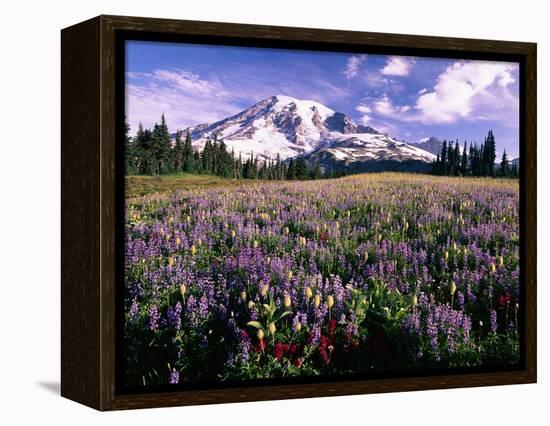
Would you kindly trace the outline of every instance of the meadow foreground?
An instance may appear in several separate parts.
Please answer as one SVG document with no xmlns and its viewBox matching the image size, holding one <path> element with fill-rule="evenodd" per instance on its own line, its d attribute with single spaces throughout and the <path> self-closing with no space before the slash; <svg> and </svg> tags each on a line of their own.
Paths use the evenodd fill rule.
<svg viewBox="0 0 550 426">
<path fill-rule="evenodd" d="M 177 383 L 325 375 L 432 368 L 509 365 L 519 363 L 519 195 L 518 180 L 455 178 L 386 173 L 349 176 L 341 179 L 292 182 L 260 182 L 203 187 L 127 197 L 126 217 L 124 331 L 125 383 L 131 385 Z"/>
</svg>

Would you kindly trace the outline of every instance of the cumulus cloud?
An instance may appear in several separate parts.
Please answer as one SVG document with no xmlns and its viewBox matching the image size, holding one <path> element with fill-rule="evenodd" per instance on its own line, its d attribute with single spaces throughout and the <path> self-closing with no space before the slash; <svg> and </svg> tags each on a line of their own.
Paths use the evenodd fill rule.
<svg viewBox="0 0 550 426">
<path fill-rule="evenodd" d="M 374 103 L 374 109 L 379 113 L 383 115 L 390 115 L 395 114 L 396 110 L 387 94 L 384 94 L 381 98 L 377 99 Z"/>
<path fill-rule="evenodd" d="M 425 124 L 448 124 L 455 123 L 460 120 L 473 120 L 498 121 L 515 127 L 517 119 L 518 101 L 517 86 L 514 91 L 511 87 L 516 81 L 514 76 L 518 68 L 517 64 L 494 62 L 470 61 L 458 61 L 447 67 L 438 77 L 432 89 L 424 88 L 416 92 L 416 98 L 411 105 L 400 105 L 395 102 L 395 96 L 391 97 L 386 93 L 362 103 L 356 109 L 359 113 L 369 108 L 374 118 L 382 117 L 408 123 L 419 122 Z"/>
<path fill-rule="evenodd" d="M 372 112 L 371 108 L 364 104 L 359 104 L 356 108 L 357 111 L 364 114 L 368 114 Z"/>
<path fill-rule="evenodd" d="M 399 56 L 390 56 L 387 60 L 385 65 L 380 71 L 383 75 L 402 76 L 408 76 L 414 63 L 414 60 L 405 57 Z"/>
<path fill-rule="evenodd" d="M 346 77 L 346 78 L 350 79 L 354 77 L 359 73 L 360 65 L 364 62 L 367 57 L 367 55 L 354 55 L 348 59 L 346 66 L 346 68 L 343 72 L 343 73 Z"/>
<path fill-rule="evenodd" d="M 451 123 L 461 118 L 467 118 L 473 115 L 477 105 L 484 104 L 484 98 L 493 97 L 495 91 L 502 91 L 515 81 L 510 72 L 518 65 L 497 62 L 465 61 L 459 61 L 450 66 L 438 77 L 436 85 L 430 90 L 420 95 L 416 102 L 416 108 L 419 113 L 418 120 L 429 123 Z M 496 81 L 499 87 L 492 87 Z M 498 101 L 493 105 L 498 106 Z"/>
<path fill-rule="evenodd" d="M 355 109 L 361 114 L 360 120 L 363 125 L 367 125 L 372 120 L 372 116 L 370 114 L 372 113 L 372 109 L 368 106 L 364 104 L 358 104 Z"/>
</svg>

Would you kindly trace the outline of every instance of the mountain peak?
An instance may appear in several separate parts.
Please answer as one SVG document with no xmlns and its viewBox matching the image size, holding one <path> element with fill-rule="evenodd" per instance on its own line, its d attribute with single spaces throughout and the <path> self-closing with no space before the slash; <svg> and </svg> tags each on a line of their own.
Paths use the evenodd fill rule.
<svg viewBox="0 0 550 426">
<path fill-rule="evenodd" d="M 223 140 L 227 147 L 239 155 L 247 156 L 253 153 L 256 158 L 274 159 L 278 156 L 283 160 L 300 156 L 308 156 L 316 152 L 323 152 L 323 156 L 333 156 L 337 161 L 354 162 L 387 160 L 398 162 L 412 160 L 428 163 L 435 157 L 427 152 L 391 138 L 370 127 L 357 124 L 346 113 L 336 112 L 319 102 L 299 99 L 289 96 L 277 94 L 258 102 L 247 109 L 217 122 L 204 124 L 184 129 L 185 133 L 190 132 L 195 148 L 202 149 L 208 139 Z"/>
<path fill-rule="evenodd" d="M 313 112 L 317 111 L 323 119 L 335 113 L 333 110 L 318 102 L 310 100 L 304 100 L 284 95 L 275 95 L 268 99 L 270 99 L 278 111 L 280 111 L 286 108 L 294 108 L 299 115 L 306 115 L 309 119 L 312 111 Z"/>
<path fill-rule="evenodd" d="M 269 98 L 270 99 L 275 102 L 279 102 L 288 104 L 294 102 L 298 102 L 299 100 L 295 98 L 289 96 L 278 94 L 276 95 L 274 95 Z"/>
</svg>

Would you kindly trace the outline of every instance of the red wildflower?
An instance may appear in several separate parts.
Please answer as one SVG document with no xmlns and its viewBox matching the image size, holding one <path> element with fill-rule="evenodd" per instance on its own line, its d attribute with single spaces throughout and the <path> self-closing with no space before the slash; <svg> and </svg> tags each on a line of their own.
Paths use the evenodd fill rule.
<svg viewBox="0 0 550 426">
<path fill-rule="evenodd" d="M 264 339 L 260 340 L 259 339 L 257 343 L 254 347 L 254 350 L 257 352 L 264 352 L 265 348 L 266 348 L 266 344 Z"/>
<path fill-rule="evenodd" d="M 319 351 L 321 359 L 328 365 L 331 361 L 331 354 L 334 348 L 332 345 L 332 339 L 330 339 L 326 336 L 322 335 L 320 339 L 319 347 Z"/>
<path fill-rule="evenodd" d="M 294 364 L 297 368 L 300 368 L 302 364 L 302 358 L 299 357 L 295 359 Z"/>
<path fill-rule="evenodd" d="M 274 355 L 278 361 L 281 361 L 285 354 L 287 345 L 282 344 L 282 343 L 279 342 L 275 344 L 274 349 Z"/>
<path fill-rule="evenodd" d="M 503 307 L 504 306 L 510 303 L 511 297 L 510 293 L 507 292 L 504 294 L 499 295 L 499 305 Z"/>
<path fill-rule="evenodd" d="M 329 333 L 331 337 L 333 337 L 336 326 L 336 321 L 335 319 L 331 319 L 329 323 Z"/>
</svg>

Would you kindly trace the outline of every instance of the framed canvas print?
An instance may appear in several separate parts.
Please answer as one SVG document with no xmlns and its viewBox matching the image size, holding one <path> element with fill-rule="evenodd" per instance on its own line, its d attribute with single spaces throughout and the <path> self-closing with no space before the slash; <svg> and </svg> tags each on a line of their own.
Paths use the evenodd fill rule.
<svg viewBox="0 0 550 426">
<path fill-rule="evenodd" d="M 104 16 L 62 30 L 62 395 L 101 410 L 536 382 L 536 44 L 526 43 Z"/>
</svg>

